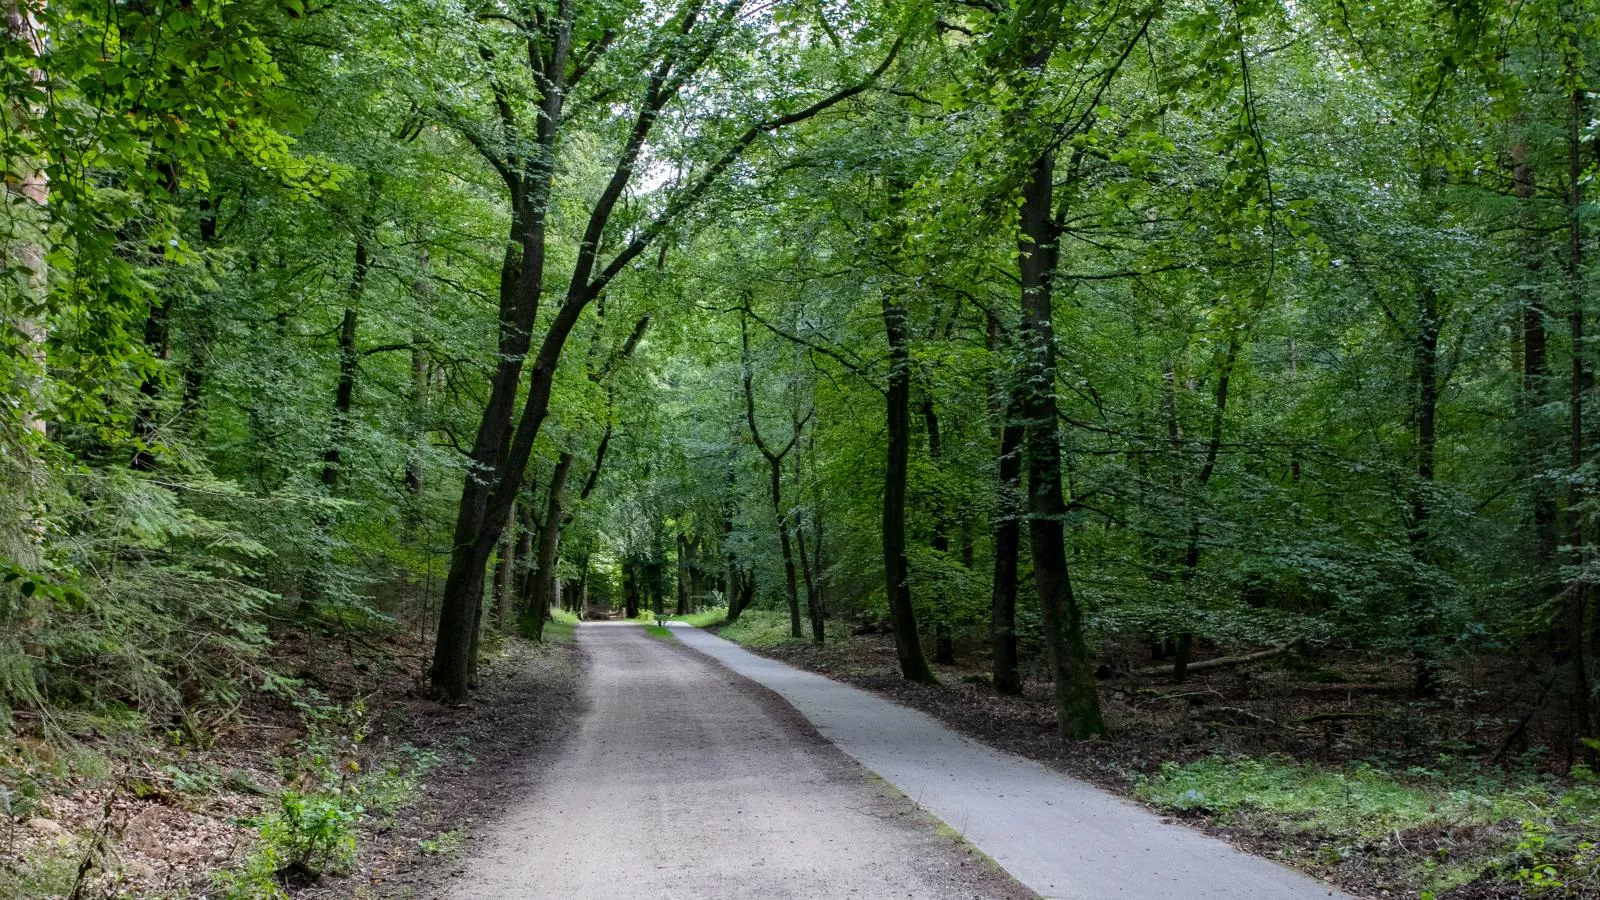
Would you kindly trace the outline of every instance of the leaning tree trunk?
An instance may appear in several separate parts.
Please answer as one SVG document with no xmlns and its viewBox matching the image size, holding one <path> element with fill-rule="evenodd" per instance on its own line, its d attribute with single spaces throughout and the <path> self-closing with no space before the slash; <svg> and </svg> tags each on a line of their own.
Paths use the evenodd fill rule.
<svg viewBox="0 0 1600 900">
<path fill-rule="evenodd" d="M 1100 711 L 1093 667 L 1085 638 L 1082 613 L 1073 592 L 1065 543 L 1065 522 L 1068 511 L 1062 487 L 1062 461 L 1058 435 L 1059 419 L 1055 392 L 1056 376 L 1052 283 L 1057 247 L 1053 215 L 1054 155 L 1047 151 L 1036 160 L 1024 185 L 1019 239 L 1022 313 L 1022 349 L 1025 355 L 1021 416 L 1025 424 L 1029 483 L 1029 529 L 1035 584 L 1054 683 L 1059 731 L 1065 739 L 1083 739 L 1107 733 Z"/>
</svg>

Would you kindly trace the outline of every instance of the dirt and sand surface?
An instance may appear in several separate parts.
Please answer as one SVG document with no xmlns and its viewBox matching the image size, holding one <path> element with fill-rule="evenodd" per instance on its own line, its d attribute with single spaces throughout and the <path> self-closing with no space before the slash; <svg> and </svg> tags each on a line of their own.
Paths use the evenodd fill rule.
<svg viewBox="0 0 1600 900">
<path fill-rule="evenodd" d="M 543 770 L 505 817 L 477 835 L 470 852 L 455 861 L 456 875 L 420 892 L 424 896 L 470 900 L 538 898 L 745 898 L 896 897 L 938 900 L 961 898 L 1024 898 L 1032 895 L 822 738 L 784 700 L 675 641 L 653 637 L 634 624 L 588 623 L 579 629 L 579 645 L 587 655 L 586 709 L 576 732 L 560 749 L 536 762 Z"/>
</svg>

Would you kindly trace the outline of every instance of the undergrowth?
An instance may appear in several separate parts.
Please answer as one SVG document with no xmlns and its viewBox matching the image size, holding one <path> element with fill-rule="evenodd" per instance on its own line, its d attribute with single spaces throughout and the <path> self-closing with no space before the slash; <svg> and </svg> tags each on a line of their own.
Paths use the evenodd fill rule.
<svg viewBox="0 0 1600 900">
<path fill-rule="evenodd" d="M 1521 895 L 1593 896 L 1600 888 L 1600 778 L 1584 766 L 1574 770 L 1571 782 L 1477 770 L 1447 773 L 1421 768 L 1392 773 L 1364 763 L 1333 769 L 1278 756 L 1259 757 L 1212 757 L 1187 764 L 1167 763 L 1157 775 L 1136 785 L 1135 795 L 1160 808 L 1253 832 L 1302 836 L 1320 842 L 1319 861 L 1331 865 L 1357 854 L 1387 866 L 1391 856 L 1406 850 L 1425 855 L 1411 866 L 1409 877 L 1423 897 L 1483 877 L 1516 885 Z M 1464 832 L 1479 839 L 1460 843 L 1452 836 Z"/>
<path fill-rule="evenodd" d="M 563 610 L 553 610 L 551 621 L 546 622 L 543 631 L 543 640 L 547 642 L 564 643 L 569 643 L 575 640 L 575 632 L 580 619 L 576 614 Z"/>
<path fill-rule="evenodd" d="M 365 748 L 369 719 L 361 702 L 345 705 L 329 703 L 319 692 L 305 691 L 299 683 L 287 682 L 281 689 L 290 693 L 306 729 L 293 754 L 277 759 L 285 787 L 274 809 L 249 823 L 255 827 L 258 840 L 238 866 L 215 873 L 214 880 L 221 896 L 229 900 L 277 900 L 286 896 L 286 889 L 316 882 L 323 874 L 343 872 L 355 861 L 361 823 L 370 817 L 391 828 L 398 812 L 414 800 L 421 780 L 439 762 L 436 754 L 406 745 L 374 761 Z"/>
<path fill-rule="evenodd" d="M 737 622 L 722 627 L 717 633 L 724 638 L 749 647 L 774 647 L 795 642 L 790 631 L 790 623 L 787 612 L 778 610 L 746 609 L 740 616 Z"/>
<path fill-rule="evenodd" d="M 728 610 L 724 607 L 717 607 L 699 611 L 682 616 L 673 616 L 674 621 L 681 621 L 698 628 L 703 628 L 723 623 L 726 619 Z"/>
</svg>

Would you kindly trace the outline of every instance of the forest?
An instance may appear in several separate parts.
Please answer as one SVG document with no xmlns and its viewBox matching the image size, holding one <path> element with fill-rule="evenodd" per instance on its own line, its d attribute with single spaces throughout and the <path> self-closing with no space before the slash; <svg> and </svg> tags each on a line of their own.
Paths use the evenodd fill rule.
<svg viewBox="0 0 1600 900">
<path fill-rule="evenodd" d="M 115 863 L 108 848 L 149 796 L 247 795 L 232 854 L 198 876 L 212 897 L 276 897 L 350 863 L 385 791 L 417 791 L 457 750 L 359 746 L 382 697 L 348 687 L 382 669 L 414 717 L 468 709 L 509 656 L 582 673 L 571 638 L 578 619 L 689 619 L 759 651 L 898 699 L 1007 750 L 1034 757 L 1376 897 L 1600 896 L 1600 422 L 1591 312 L 1599 315 L 1600 7 L 1578 0 L 5 0 L 0 335 L 0 894 L 197 896 Z M 265 708 L 284 722 L 282 757 L 318 760 L 243 791 L 208 755 L 247 737 Z M 331 801 L 360 758 L 364 808 Z M 1330 778 L 1349 801 L 1342 818 L 1320 813 Z"/>
</svg>

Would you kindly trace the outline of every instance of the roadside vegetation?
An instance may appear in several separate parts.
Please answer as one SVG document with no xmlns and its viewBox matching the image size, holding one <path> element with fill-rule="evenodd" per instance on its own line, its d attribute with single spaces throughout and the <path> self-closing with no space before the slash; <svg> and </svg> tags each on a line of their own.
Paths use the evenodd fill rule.
<svg viewBox="0 0 1600 900">
<path fill-rule="evenodd" d="M 893 650 L 884 634 L 840 634 L 822 647 L 790 637 L 782 611 L 755 609 L 716 633 L 756 651 L 855 684 L 924 710 L 990 745 L 1030 757 L 1129 796 L 1243 847 L 1330 878 L 1359 894 L 1461 899 L 1591 895 L 1600 889 L 1600 780 L 1582 764 L 1561 777 L 1551 773 L 1549 748 L 1534 748 L 1503 765 L 1487 764 L 1471 745 L 1445 736 L 1473 714 L 1468 685 L 1444 704 L 1419 704 L 1404 692 L 1385 691 L 1373 675 L 1396 673 L 1367 659 L 1271 660 L 1221 676 L 1199 676 L 1183 687 L 1146 675 L 1104 680 L 1111 740 L 1067 748 L 1039 734 L 1051 717 L 1048 694 L 1029 684 L 1017 698 L 995 698 L 979 651 L 954 666 L 935 666 L 939 685 L 909 685 L 894 672 Z M 1297 690 L 1311 690 L 1327 699 L 1315 701 L 1282 702 Z"/>
</svg>

